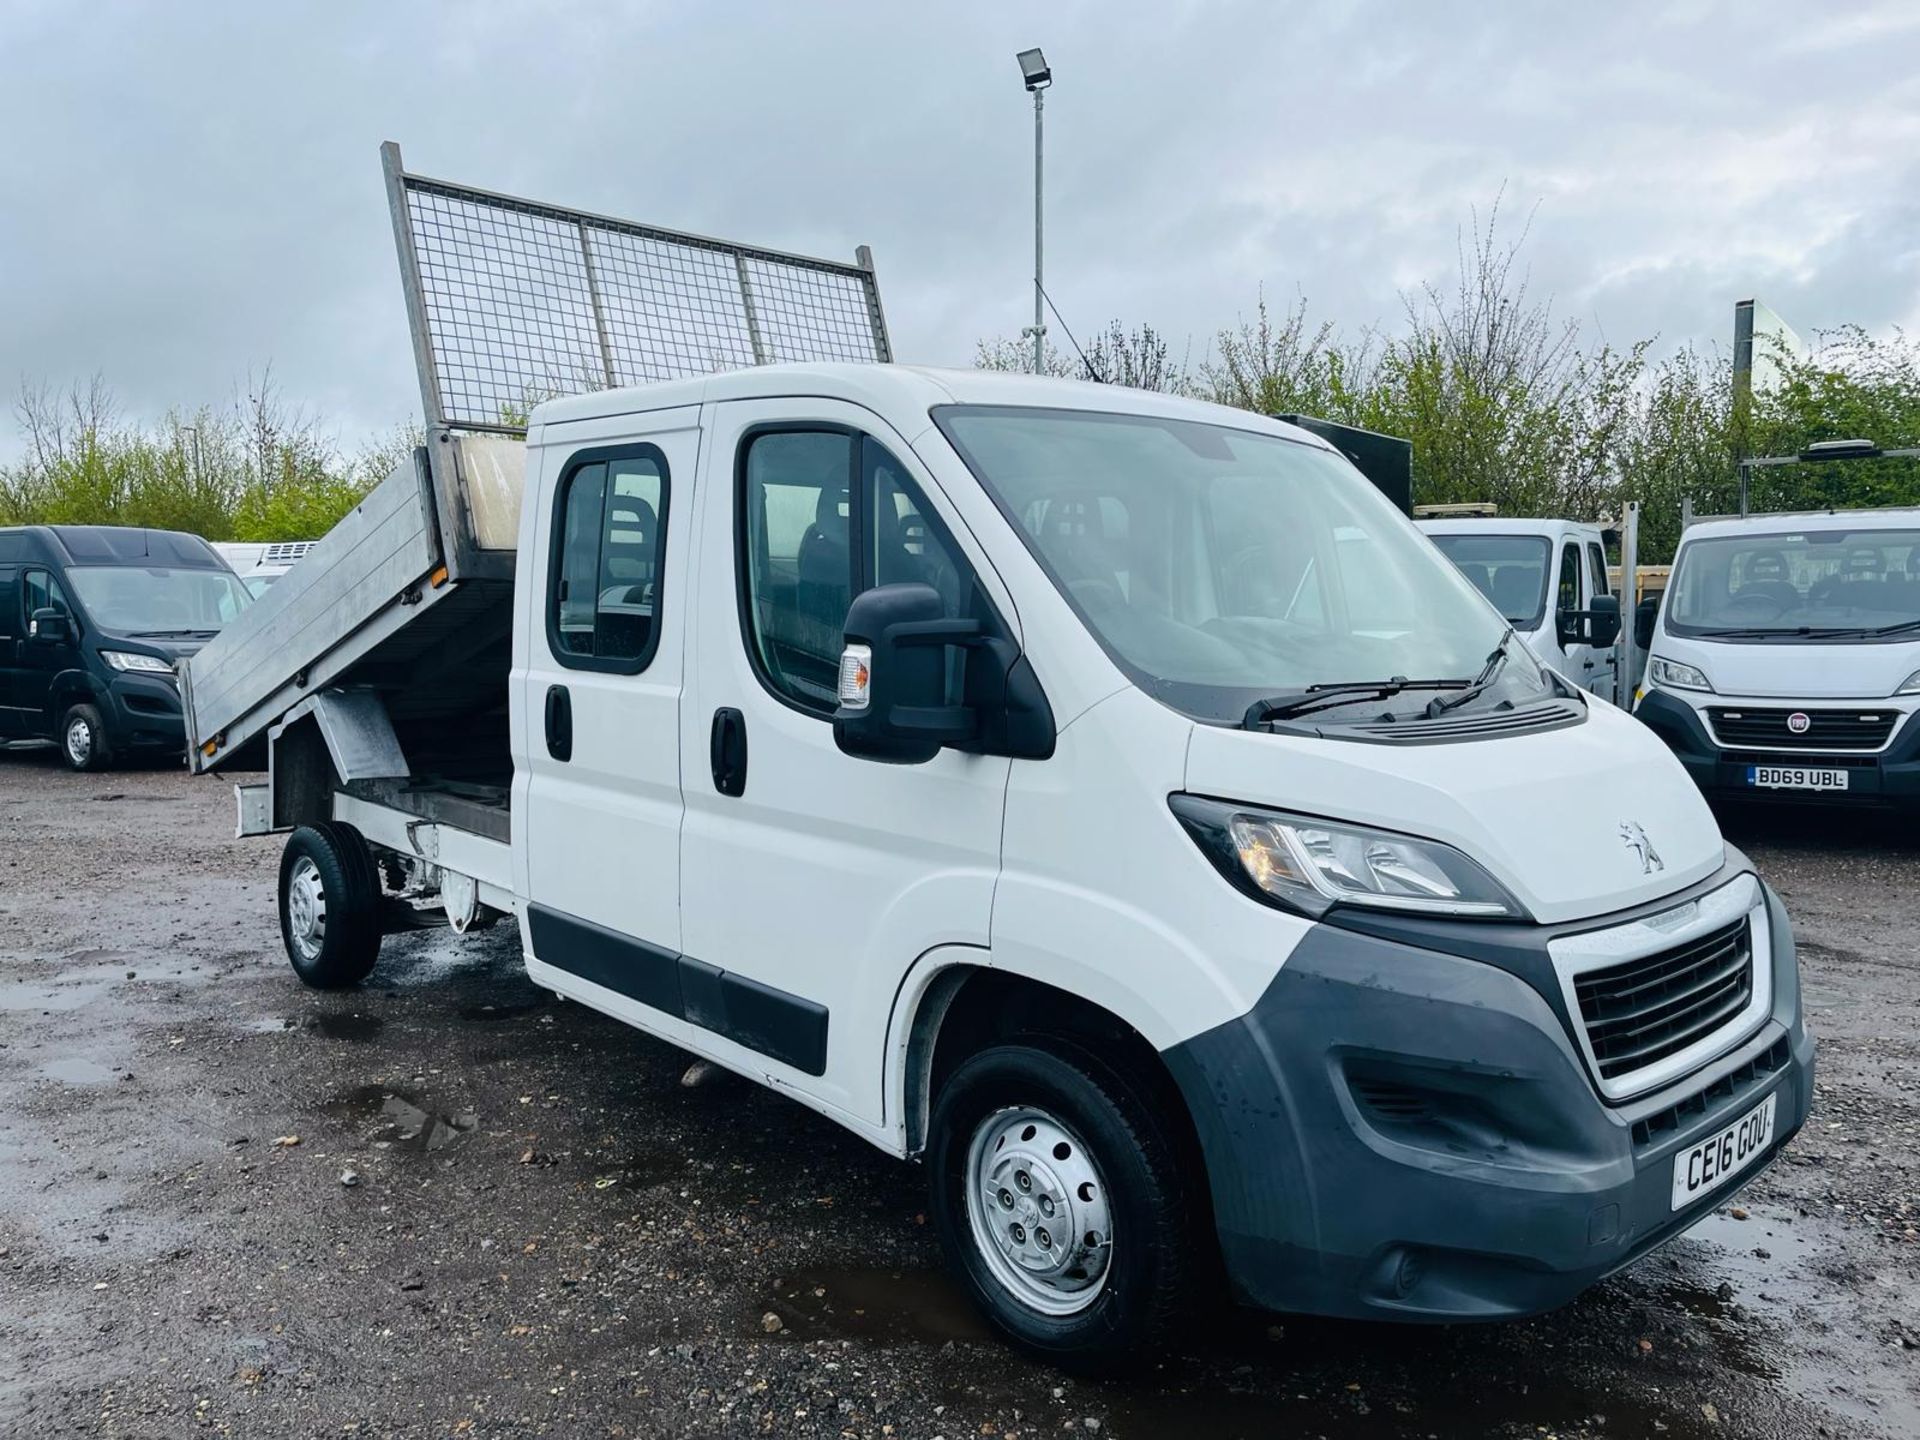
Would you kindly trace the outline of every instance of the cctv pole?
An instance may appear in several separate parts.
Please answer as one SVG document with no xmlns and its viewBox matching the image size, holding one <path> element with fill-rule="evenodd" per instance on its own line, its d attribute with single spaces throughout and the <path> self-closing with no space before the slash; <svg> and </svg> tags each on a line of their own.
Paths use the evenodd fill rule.
<svg viewBox="0 0 1920 1440">
<path fill-rule="evenodd" d="M 1035 183 L 1034 214 L 1034 283 L 1033 374 L 1044 374 L 1043 207 L 1043 119 L 1044 87 L 1033 88 L 1034 103 L 1035 149 L 1034 175 Z"/>
</svg>

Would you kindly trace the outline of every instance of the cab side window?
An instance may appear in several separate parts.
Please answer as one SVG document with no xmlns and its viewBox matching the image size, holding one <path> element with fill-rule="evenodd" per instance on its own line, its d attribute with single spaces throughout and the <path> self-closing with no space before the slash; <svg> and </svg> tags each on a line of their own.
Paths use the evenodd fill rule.
<svg viewBox="0 0 1920 1440">
<path fill-rule="evenodd" d="M 652 446 L 642 446 L 576 458 L 562 479 L 556 498 L 548 605 L 549 638 L 555 658 L 568 667 L 634 674 L 646 668 L 657 646 L 663 548 L 670 484 L 664 456 Z"/>
<path fill-rule="evenodd" d="M 1558 586 L 1557 609 L 1561 612 L 1581 610 L 1580 574 L 1581 560 L 1579 548 L 1571 542 L 1562 547 Z"/>
<path fill-rule="evenodd" d="M 972 574 L 898 460 L 870 437 L 834 428 L 765 429 L 746 438 L 738 466 L 738 557 L 744 637 L 757 672 L 774 695 L 803 710 L 829 717 L 836 707 L 838 667 L 847 610 L 855 596 L 877 584 L 928 583 L 940 594 L 946 615 L 958 617 L 971 602 Z"/>
<path fill-rule="evenodd" d="M 1604 597 L 1610 594 L 1610 587 L 1607 564 L 1604 551 L 1600 545 L 1589 542 L 1585 548 L 1589 565 L 1589 594 L 1593 597 Z"/>
<path fill-rule="evenodd" d="M 72 610 L 58 581 L 48 571 L 35 569 L 25 572 L 22 581 L 22 601 L 21 614 L 23 634 L 27 632 L 27 624 L 37 610 L 50 608 L 70 617 Z"/>
</svg>

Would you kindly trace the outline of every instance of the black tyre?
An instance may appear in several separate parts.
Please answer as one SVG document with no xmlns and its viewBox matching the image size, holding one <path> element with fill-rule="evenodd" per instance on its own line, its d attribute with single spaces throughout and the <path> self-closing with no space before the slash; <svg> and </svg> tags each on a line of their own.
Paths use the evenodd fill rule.
<svg viewBox="0 0 1920 1440">
<path fill-rule="evenodd" d="M 1018 1346 L 1062 1367 L 1103 1372 L 1166 1345 L 1201 1291 L 1204 1254 L 1195 1206 L 1204 1189 L 1183 1171 L 1189 1163 L 1152 1094 L 1088 1052 L 1049 1045 L 1008 1044 L 984 1050 L 964 1062 L 942 1086 L 932 1118 L 929 1151 L 932 1214 L 952 1268 L 995 1328 Z"/>
<path fill-rule="evenodd" d="M 70 707 L 62 718 L 59 740 L 63 756 L 70 768 L 76 771 L 86 772 L 104 770 L 112 761 L 112 750 L 100 710 L 91 703 L 79 703 Z"/>
<path fill-rule="evenodd" d="M 294 970 L 307 985 L 320 989 L 346 989 L 362 981 L 375 967 L 382 936 L 380 921 L 381 889 L 373 855 L 356 828 L 336 821 L 296 828 L 285 846 L 279 871 L 279 909 L 284 946 Z"/>
</svg>

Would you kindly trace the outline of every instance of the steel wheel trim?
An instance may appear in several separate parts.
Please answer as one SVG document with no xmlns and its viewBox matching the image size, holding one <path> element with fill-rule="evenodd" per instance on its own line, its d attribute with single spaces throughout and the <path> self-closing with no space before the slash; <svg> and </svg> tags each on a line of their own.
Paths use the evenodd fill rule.
<svg viewBox="0 0 1920 1440">
<path fill-rule="evenodd" d="M 94 739 L 90 724 L 82 717 L 77 716 L 68 724 L 65 734 L 65 746 L 69 760 L 76 766 L 83 767 L 90 761 L 94 746 Z"/>
<path fill-rule="evenodd" d="M 997 1110 L 980 1120 L 969 1143 L 964 1180 L 966 1208 L 973 1242 L 996 1280 L 1019 1302 L 1047 1316 L 1067 1317 L 1087 1309 L 1103 1290 L 1110 1268 L 1112 1233 L 1106 1182 L 1094 1156 L 1073 1131 L 1048 1113 L 1029 1106 Z"/>
<path fill-rule="evenodd" d="M 324 885 L 317 867 L 310 857 L 303 855 L 297 858 L 289 873 L 287 885 L 287 905 L 290 939 L 305 960 L 318 958 L 324 940 L 327 904 Z"/>
</svg>

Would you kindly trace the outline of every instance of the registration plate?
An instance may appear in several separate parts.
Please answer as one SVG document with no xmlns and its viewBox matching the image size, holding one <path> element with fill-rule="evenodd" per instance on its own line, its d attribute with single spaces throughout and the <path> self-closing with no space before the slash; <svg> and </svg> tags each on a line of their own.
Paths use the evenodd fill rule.
<svg viewBox="0 0 1920 1440">
<path fill-rule="evenodd" d="M 1671 1207 L 1676 1212 L 1726 1183 L 1762 1154 L 1773 1139 L 1777 1091 L 1732 1125 L 1675 1156 L 1672 1180 Z"/>
<path fill-rule="evenodd" d="M 1850 776 L 1846 769 L 1755 765 L 1747 768 L 1748 785 L 1761 788 L 1823 790 L 1845 790 L 1849 788 Z"/>
</svg>

